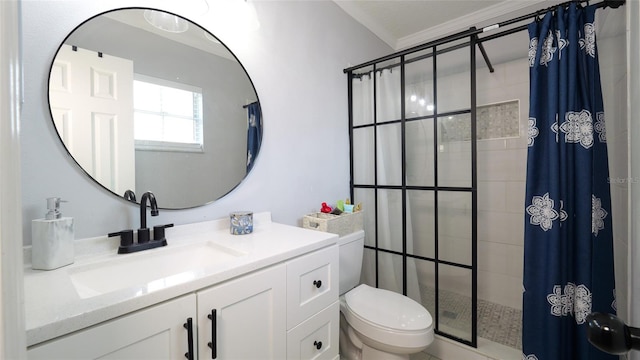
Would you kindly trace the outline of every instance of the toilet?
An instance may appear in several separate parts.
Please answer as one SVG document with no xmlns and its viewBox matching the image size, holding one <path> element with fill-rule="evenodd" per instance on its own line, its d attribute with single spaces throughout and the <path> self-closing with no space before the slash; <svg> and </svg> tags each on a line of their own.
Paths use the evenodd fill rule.
<svg viewBox="0 0 640 360">
<path fill-rule="evenodd" d="M 433 320 L 429 312 L 419 303 L 405 296 L 391 291 L 371 287 L 365 284 L 359 284 L 364 246 L 364 231 L 359 231 L 339 238 L 339 250 L 340 328 L 339 346 L 341 359 L 352 360 L 394 360 L 409 359 L 409 355 L 420 352 L 434 340 Z"/>
</svg>

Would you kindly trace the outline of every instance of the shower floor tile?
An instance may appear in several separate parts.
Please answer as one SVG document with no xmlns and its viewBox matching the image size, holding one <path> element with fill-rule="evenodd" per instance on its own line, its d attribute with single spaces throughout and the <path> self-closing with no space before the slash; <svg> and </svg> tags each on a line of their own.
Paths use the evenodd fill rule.
<svg viewBox="0 0 640 360">
<path fill-rule="evenodd" d="M 477 331 L 478 337 L 517 349 L 522 349 L 521 329 L 522 319 L 522 311 L 502 305 L 478 299 L 477 314 L 478 326 Z M 471 325 L 471 298 L 454 292 L 441 290 L 439 300 L 440 314 L 439 319 L 441 331 L 465 339 L 470 339 Z M 421 291 L 422 303 L 433 315 L 435 311 L 435 289 L 430 287 L 422 286 Z"/>
<path fill-rule="evenodd" d="M 502 305 L 482 300 L 478 300 L 478 336 L 507 346 L 521 350 L 522 348 L 522 311 Z"/>
</svg>

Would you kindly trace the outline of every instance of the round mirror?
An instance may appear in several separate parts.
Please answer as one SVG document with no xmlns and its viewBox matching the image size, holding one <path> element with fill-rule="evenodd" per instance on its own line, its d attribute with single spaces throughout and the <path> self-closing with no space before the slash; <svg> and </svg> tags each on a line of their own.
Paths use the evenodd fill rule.
<svg viewBox="0 0 640 360">
<path fill-rule="evenodd" d="M 116 195 L 131 200 L 147 191 L 154 192 L 161 208 L 176 209 L 200 206 L 220 198 L 237 186 L 250 170 L 258 152 L 262 134 L 262 118 L 257 94 L 248 74 L 236 58 L 215 36 L 191 21 L 167 12 L 141 8 L 128 8 L 110 11 L 93 17 L 81 24 L 68 36 L 60 47 L 51 66 L 48 92 L 51 115 L 60 140 L 75 161 L 91 178 Z"/>
</svg>

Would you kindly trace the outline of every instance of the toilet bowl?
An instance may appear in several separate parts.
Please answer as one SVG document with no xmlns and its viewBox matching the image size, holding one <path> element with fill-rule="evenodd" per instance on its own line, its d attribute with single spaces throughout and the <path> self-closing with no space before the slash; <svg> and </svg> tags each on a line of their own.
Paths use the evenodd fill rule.
<svg viewBox="0 0 640 360">
<path fill-rule="evenodd" d="M 433 321 L 431 315 L 421 304 L 401 294 L 363 284 L 358 285 L 364 241 L 364 232 L 360 231 L 340 238 L 340 313 L 340 349 L 341 359 L 354 360 L 394 360 L 409 359 L 409 355 L 424 350 L 434 339 Z"/>
<path fill-rule="evenodd" d="M 351 360 L 361 359 L 368 360 L 374 360 L 409 359 L 409 355 L 423 350 L 432 342 L 434 337 L 432 317 L 424 307 L 410 298 L 397 293 L 386 290 L 374 288 L 363 284 L 346 293 L 341 299 L 341 336 L 340 341 L 341 353 L 345 354 L 344 358 Z"/>
</svg>

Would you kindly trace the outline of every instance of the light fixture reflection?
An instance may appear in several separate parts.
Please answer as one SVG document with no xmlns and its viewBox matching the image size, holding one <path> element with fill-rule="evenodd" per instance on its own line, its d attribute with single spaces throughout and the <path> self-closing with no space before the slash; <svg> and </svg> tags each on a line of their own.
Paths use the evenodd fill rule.
<svg viewBox="0 0 640 360">
<path fill-rule="evenodd" d="M 157 28 L 168 32 L 177 33 L 181 33 L 187 31 L 189 26 L 186 20 L 174 15 L 160 11 L 152 10 L 144 10 L 144 16 L 145 20 L 152 25 Z"/>
</svg>

